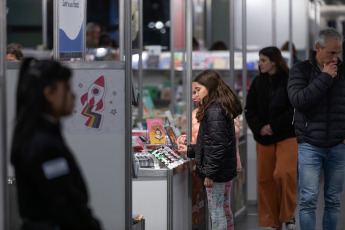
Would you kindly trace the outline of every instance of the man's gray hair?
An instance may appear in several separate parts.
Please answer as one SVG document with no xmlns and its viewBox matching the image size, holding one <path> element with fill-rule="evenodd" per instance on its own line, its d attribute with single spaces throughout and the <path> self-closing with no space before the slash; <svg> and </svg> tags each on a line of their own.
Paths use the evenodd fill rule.
<svg viewBox="0 0 345 230">
<path fill-rule="evenodd" d="M 315 40 L 315 44 L 319 44 L 322 47 L 324 47 L 326 43 L 329 39 L 334 39 L 340 43 L 344 42 L 343 41 L 343 37 L 336 29 L 332 28 L 326 28 L 324 29 L 319 31 L 319 32 Z"/>
<path fill-rule="evenodd" d="M 87 22 L 86 28 L 86 32 L 89 33 L 94 31 L 95 27 L 99 26 L 99 24 L 93 22 L 89 22 L 88 24 Z"/>
</svg>

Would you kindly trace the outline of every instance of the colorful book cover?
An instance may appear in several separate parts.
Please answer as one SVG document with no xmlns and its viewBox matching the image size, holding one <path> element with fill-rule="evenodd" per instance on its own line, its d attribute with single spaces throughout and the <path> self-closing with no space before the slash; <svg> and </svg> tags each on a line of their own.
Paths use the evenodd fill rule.
<svg viewBox="0 0 345 230">
<path fill-rule="evenodd" d="M 150 143 L 153 144 L 166 144 L 165 135 L 163 126 L 162 119 L 158 118 L 154 119 L 146 119 L 148 132 L 149 132 Z"/>
<path fill-rule="evenodd" d="M 145 89 L 143 91 L 143 97 L 142 95 L 143 101 L 143 105 L 144 117 L 150 117 L 154 116 L 154 105 L 152 99 L 150 95 L 149 90 Z"/>
<path fill-rule="evenodd" d="M 193 69 L 201 70 L 205 70 L 203 69 L 207 68 L 206 61 L 208 54 L 207 52 L 193 52 L 193 59 L 192 57 L 193 65 Z"/>
<path fill-rule="evenodd" d="M 229 67 L 229 52 L 221 51 L 212 51 L 209 55 L 207 61 L 208 68 L 213 69 L 228 69 Z"/>
<path fill-rule="evenodd" d="M 172 149 L 178 149 L 177 140 L 177 139 L 174 132 L 172 127 L 168 126 L 164 129 L 166 129 L 166 132 L 170 140 L 172 145 Z"/>
</svg>

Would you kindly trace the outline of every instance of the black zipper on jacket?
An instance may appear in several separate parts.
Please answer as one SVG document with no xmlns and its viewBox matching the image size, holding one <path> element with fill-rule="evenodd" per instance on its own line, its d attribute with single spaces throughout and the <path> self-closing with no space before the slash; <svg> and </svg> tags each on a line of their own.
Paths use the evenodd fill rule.
<svg viewBox="0 0 345 230">
<path fill-rule="evenodd" d="M 330 103 L 330 89 L 328 89 L 327 92 L 327 142 L 330 138 L 330 122 L 331 124 L 330 119 L 330 106 L 331 108 Z"/>
</svg>

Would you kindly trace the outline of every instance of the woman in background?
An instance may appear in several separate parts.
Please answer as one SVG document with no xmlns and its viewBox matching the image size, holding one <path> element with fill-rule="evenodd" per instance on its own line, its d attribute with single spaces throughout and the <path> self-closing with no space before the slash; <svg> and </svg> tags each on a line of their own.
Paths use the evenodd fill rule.
<svg viewBox="0 0 345 230">
<path fill-rule="evenodd" d="M 7 45 L 6 58 L 7 61 L 19 61 L 23 60 L 24 54 L 23 56 L 22 47 L 20 44 L 15 43 L 11 43 Z"/>
<path fill-rule="evenodd" d="M 258 165 L 258 204 L 259 226 L 266 227 L 281 228 L 282 223 L 286 223 L 287 229 L 295 229 L 295 220 L 294 216 L 296 205 L 297 167 L 298 148 L 293 125 L 293 108 L 289 100 L 287 90 L 287 85 L 289 69 L 278 48 L 274 47 L 266 47 L 259 51 L 259 65 L 260 75 L 255 78 L 252 83 L 249 91 L 247 97 L 245 112 L 246 119 L 257 143 L 256 145 Z"/>
</svg>

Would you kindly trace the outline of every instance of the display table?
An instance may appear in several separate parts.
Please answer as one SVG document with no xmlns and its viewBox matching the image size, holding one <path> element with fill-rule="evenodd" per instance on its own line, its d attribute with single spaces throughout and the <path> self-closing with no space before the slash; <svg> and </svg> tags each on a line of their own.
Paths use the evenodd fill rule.
<svg viewBox="0 0 345 230">
<path fill-rule="evenodd" d="M 162 168 L 164 169 L 146 169 L 140 168 L 138 174 L 137 178 L 134 178 L 132 184 L 132 207 L 133 213 L 139 213 L 143 215 L 145 219 L 145 228 L 152 230 L 171 230 L 175 229 L 178 230 L 185 229 L 188 224 L 188 184 L 189 162 L 185 162 L 184 164 L 172 169 Z"/>
<path fill-rule="evenodd" d="M 143 219 L 138 222 L 133 224 L 132 229 L 133 230 L 145 230 L 145 219 Z"/>
</svg>

